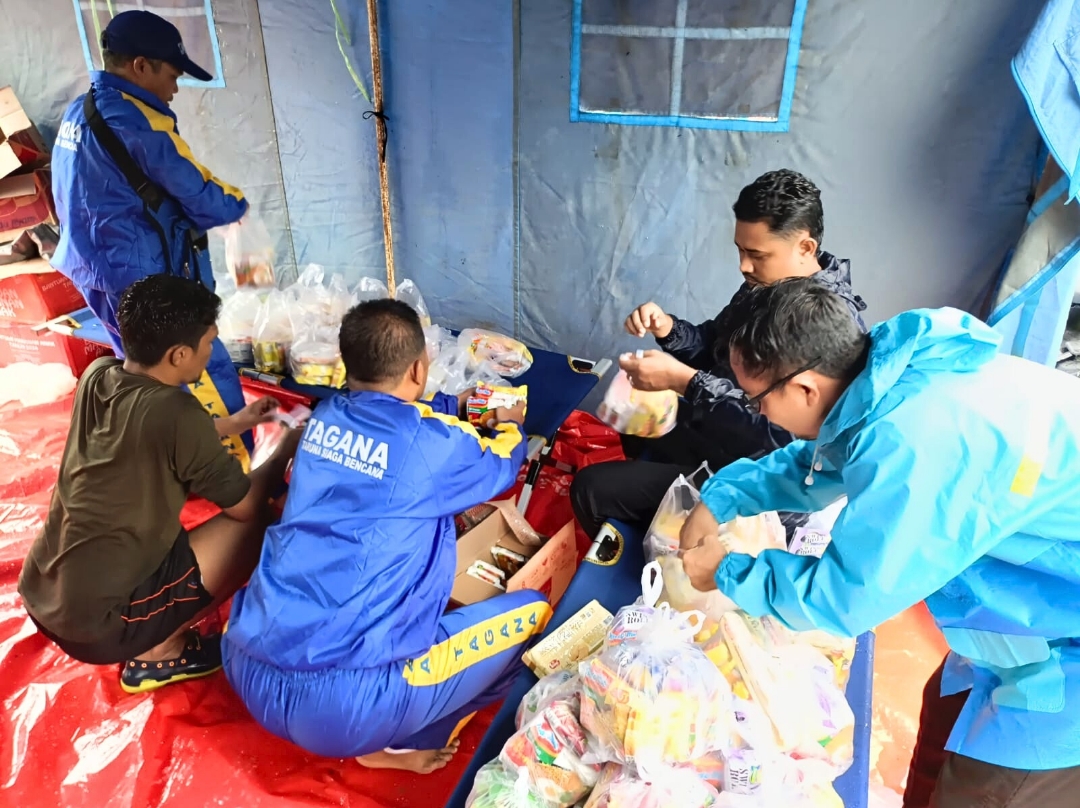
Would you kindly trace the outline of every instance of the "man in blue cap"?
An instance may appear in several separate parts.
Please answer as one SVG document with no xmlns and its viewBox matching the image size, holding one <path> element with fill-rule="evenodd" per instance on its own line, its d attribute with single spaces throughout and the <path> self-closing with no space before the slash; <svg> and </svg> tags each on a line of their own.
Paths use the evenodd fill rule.
<svg viewBox="0 0 1080 808">
<path fill-rule="evenodd" d="M 177 80 L 185 74 L 204 82 L 213 77 L 188 57 L 177 27 L 148 11 L 126 11 L 113 18 L 101 36 L 104 70 L 91 73 L 91 90 L 72 103 L 62 119 L 53 153 L 53 191 L 62 234 L 52 264 L 75 284 L 107 329 L 117 355 L 124 357 L 115 315 L 121 293 L 134 282 L 151 274 L 166 273 L 194 278 L 214 289 L 205 231 L 241 220 L 249 206 L 240 190 L 219 180 L 195 159 L 187 143 L 179 136 L 176 118 L 169 105 L 178 89 Z M 212 358 L 202 378 L 189 388 L 216 419 L 240 412 L 245 403 L 237 374 L 221 341 L 215 341 Z M 225 445 L 248 468 L 251 433 L 224 438 Z M 255 414 L 268 414 L 273 408 L 265 406 Z M 259 418 L 243 421 L 248 428 Z"/>
</svg>

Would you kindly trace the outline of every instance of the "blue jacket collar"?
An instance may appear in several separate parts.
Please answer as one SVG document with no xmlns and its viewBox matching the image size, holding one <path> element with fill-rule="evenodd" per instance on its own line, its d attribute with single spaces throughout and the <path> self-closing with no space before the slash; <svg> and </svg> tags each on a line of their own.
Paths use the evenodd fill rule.
<svg viewBox="0 0 1080 808">
<path fill-rule="evenodd" d="M 165 104 L 155 96 L 123 78 L 104 71 L 92 71 L 91 76 L 92 86 L 113 89 L 132 96 L 153 109 L 176 120 L 175 113 Z"/>
</svg>

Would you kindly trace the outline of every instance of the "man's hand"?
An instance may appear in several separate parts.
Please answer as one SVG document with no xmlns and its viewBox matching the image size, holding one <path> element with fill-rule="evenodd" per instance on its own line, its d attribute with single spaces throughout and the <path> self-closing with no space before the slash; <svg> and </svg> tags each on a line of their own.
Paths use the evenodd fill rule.
<svg viewBox="0 0 1080 808">
<path fill-rule="evenodd" d="M 242 434 L 252 429 L 259 424 L 272 420 L 274 413 L 280 408 L 280 404 L 274 397 L 266 396 L 248 405 L 236 413 L 227 417 L 216 419 L 215 424 L 219 436 L 223 437 Z"/>
<path fill-rule="evenodd" d="M 494 423 L 506 423 L 510 422 L 515 423 L 519 426 L 523 426 L 525 418 L 526 406 L 526 402 L 520 402 L 511 408 L 500 407 L 495 410 L 495 414 Z"/>
<path fill-rule="evenodd" d="M 685 393 L 686 388 L 697 371 L 684 364 L 665 352 L 657 350 L 647 350 L 640 358 L 632 354 L 620 358 L 619 363 L 621 369 L 627 374 L 632 386 L 636 389 L 646 391 L 672 390 L 681 395 Z"/>
<path fill-rule="evenodd" d="M 280 402 L 270 396 L 265 396 L 248 405 L 234 415 L 235 425 L 239 433 L 245 432 L 262 423 L 269 422 L 280 407 Z"/>
<path fill-rule="evenodd" d="M 699 503 L 692 511 L 684 523 L 680 533 L 680 551 L 688 551 L 694 549 L 703 544 L 706 539 L 718 537 L 720 532 L 720 524 L 706 505 Z"/>
<path fill-rule="evenodd" d="M 632 336 L 642 338 L 649 332 L 659 339 L 667 337 L 674 325 L 673 318 L 667 314 L 654 302 L 648 302 L 641 305 L 628 316 L 625 322 L 626 331 Z"/>
<path fill-rule="evenodd" d="M 459 406 L 458 411 L 459 418 L 462 420 L 467 420 L 467 400 L 475 394 L 476 388 L 474 387 L 459 393 L 457 397 Z"/>
<path fill-rule="evenodd" d="M 683 567 L 693 587 L 699 591 L 706 592 L 718 589 L 714 578 L 719 566 L 727 552 L 719 537 L 713 536 L 704 538 L 702 543 L 692 549 L 680 551 Z"/>
</svg>

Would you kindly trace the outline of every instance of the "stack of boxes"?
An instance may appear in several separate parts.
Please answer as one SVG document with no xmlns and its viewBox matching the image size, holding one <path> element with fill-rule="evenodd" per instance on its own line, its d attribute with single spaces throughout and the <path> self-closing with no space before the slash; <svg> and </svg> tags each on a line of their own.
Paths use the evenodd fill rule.
<svg viewBox="0 0 1080 808">
<path fill-rule="evenodd" d="M 51 268 L 49 262 L 58 241 L 57 223 L 51 192 L 50 154 L 38 130 L 25 112 L 11 87 L 0 88 L 0 367 L 22 361 L 37 364 L 60 363 L 68 365 L 76 377 L 95 359 L 110 352 L 103 346 L 50 330 L 49 323 L 86 306 L 78 291 L 66 278 Z"/>
</svg>

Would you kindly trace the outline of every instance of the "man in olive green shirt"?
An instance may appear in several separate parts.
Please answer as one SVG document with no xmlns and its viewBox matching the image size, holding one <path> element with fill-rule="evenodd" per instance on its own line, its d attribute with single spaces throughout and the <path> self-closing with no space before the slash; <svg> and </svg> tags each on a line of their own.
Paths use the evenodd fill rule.
<svg viewBox="0 0 1080 808">
<path fill-rule="evenodd" d="M 189 628 L 222 604 L 246 581 L 257 562 L 269 516 L 268 500 L 273 488 L 280 486 L 302 431 L 292 429 L 271 459 L 248 476 L 221 443 L 221 436 L 243 432 L 272 417 L 278 402 L 266 397 L 229 418 L 213 419 L 183 386 L 198 382 L 210 358 L 221 300 L 199 283 L 170 275 L 155 275 L 135 282 L 120 298 L 118 324 L 127 359 L 99 359 L 84 373 L 76 392 L 70 430 L 46 523 L 25 560 L 18 587 L 28 612 L 40 630 L 70 656 L 90 664 L 124 663 L 120 683 L 129 693 L 150 690 L 175 681 L 207 675 L 220 667 L 220 635 L 202 636 Z M 180 514 L 188 495 L 199 495 L 222 508 L 224 513 L 189 533 L 181 527 Z"/>
</svg>

